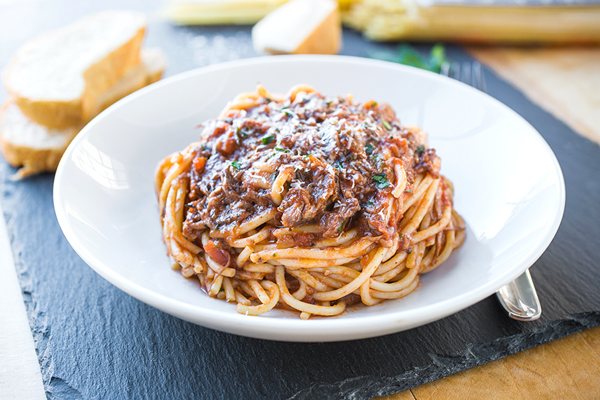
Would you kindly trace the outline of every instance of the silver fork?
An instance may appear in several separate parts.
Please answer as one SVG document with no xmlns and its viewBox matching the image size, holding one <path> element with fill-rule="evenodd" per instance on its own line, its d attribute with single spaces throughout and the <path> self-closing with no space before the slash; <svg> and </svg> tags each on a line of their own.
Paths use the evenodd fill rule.
<svg viewBox="0 0 600 400">
<path fill-rule="evenodd" d="M 496 293 L 500 303 L 508 313 L 510 318 L 521 321 L 533 321 L 541 317 L 542 309 L 528 268 L 523 274 L 513 281 L 503 287 Z M 486 93 L 486 85 L 482 67 L 479 62 L 465 62 L 461 64 L 457 62 L 442 64 L 440 74 L 461 81 L 474 87 Z"/>
</svg>

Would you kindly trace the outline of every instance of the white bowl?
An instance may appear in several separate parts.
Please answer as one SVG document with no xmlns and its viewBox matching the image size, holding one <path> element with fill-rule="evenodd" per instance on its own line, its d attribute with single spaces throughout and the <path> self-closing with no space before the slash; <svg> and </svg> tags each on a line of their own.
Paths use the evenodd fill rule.
<svg viewBox="0 0 600 400">
<path fill-rule="evenodd" d="M 145 303 L 185 320 L 214 329 L 250 337 L 288 341 L 338 341 L 371 337 L 393 333 L 429 323 L 459 311 L 483 299 L 520 275 L 537 260 L 550 243 L 559 226 L 565 203 L 564 183 L 559 165 L 550 148 L 532 126 L 510 109 L 482 92 L 453 80 L 410 67 L 360 58 L 329 56 L 280 56 L 242 60 L 198 69 L 166 79 L 127 97 L 111 107 L 86 126 L 69 147 L 60 164 L 55 178 L 54 203 L 59 223 L 67 239 L 84 261 L 109 282 Z M 374 100 L 391 104 L 404 124 L 419 125 L 430 134 L 430 142 L 442 159 L 442 170 L 455 184 L 455 207 L 467 223 L 467 240 L 440 268 L 424 276 L 418 289 L 409 296 L 372 307 L 357 307 L 338 317 L 301 320 L 294 313 L 275 310 L 258 317 L 239 315 L 233 304 L 207 297 L 194 280 L 187 280 L 171 269 L 162 238 L 153 181 L 156 164 L 169 153 L 181 150 L 199 137 L 198 124 L 217 115 L 227 102 L 240 92 L 252 91 L 260 81 L 270 92 L 285 92 L 296 83 L 308 83 L 327 95 L 354 94 L 358 101 Z"/>
</svg>

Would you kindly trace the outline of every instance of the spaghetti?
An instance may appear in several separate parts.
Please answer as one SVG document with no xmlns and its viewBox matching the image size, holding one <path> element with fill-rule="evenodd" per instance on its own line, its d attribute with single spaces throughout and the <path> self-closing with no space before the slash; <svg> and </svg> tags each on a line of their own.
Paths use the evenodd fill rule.
<svg viewBox="0 0 600 400">
<path fill-rule="evenodd" d="M 451 181 L 439 174 L 440 160 L 426 142 L 426 136 L 420 129 L 401 126 L 390 106 L 370 101 L 355 104 L 352 97 L 325 97 L 307 85 L 297 85 L 285 96 L 270 94 L 260 85 L 255 92 L 238 95 L 216 119 L 203 123 L 200 141 L 164 159 L 158 166 L 155 185 L 159 200 L 164 239 L 169 253 L 185 278 L 196 276 L 208 295 L 235 303 L 237 312 L 248 315 L 260 315 L 276 307 L 300 312 L 300 317 L 340 315 L 351 304 L 361 302 L 369 306 L 408 295 L 418 286 L 421 274 L 435 270 L 465 238 L 464 221 L 452 208 L 453 187 Z"/>
</svg>

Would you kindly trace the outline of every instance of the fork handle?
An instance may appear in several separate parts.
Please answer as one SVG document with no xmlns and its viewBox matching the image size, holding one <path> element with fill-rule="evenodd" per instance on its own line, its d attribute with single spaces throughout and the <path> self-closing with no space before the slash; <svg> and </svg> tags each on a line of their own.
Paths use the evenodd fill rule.
<svg viewBox="0 0 600 400">
<path fill-rule="evenodd" d="M 510 318 L 521 321 L 532 321 L 540 318 L 542 310 L 529 270 L 526 270 L 523 274 L 513 281 L 501 288 L 497 293 L 497 297 L 502 305 L 508 313 Z"/>
</svg>

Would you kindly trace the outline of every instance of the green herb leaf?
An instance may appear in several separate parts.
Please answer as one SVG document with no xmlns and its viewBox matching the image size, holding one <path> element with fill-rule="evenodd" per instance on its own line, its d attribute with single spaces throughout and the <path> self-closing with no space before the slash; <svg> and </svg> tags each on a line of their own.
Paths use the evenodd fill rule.
<svg viewBox="0 0 600 400">
<path fill-rule="evenodd" d="M 280 152 L 289 153 L 290 153 L 290 150 L 289 149 L 285 149 L 280 147 L 276 147 L 273 149 Z"/>
<path fill-rule="evenodd" d="M 374 150 L 374 146 L 370 143 L 367 143 L 365 146 L 365 150 L 367 154 L 372 154 Z"/>
<path fill-rule="evenodd" d="M 248 136 L 244 128 L 238 127 L 236 129 L 235 135 L 236 133 L 236 142 L 239 146 L 241 144 L 242 140 Z"/>
<path fill-rule="evenodd" d="M 425 151 L 425 146 L 422 144 L 421 144 L 417 146 L 416 151 L 419 156 L 421 156 Z"/>
<path fill-rule="evenodd" d="M 397 52 L 384 51 L 372 52 L 368 53 L 368 57 L 411 66 L 439 73 L 443 64 L 449 62 L 445 54 L 445 47 L 441 44 L 436 44 L 431 50 L 429 57 L 424 57 L 412 47 L 407 45 L 400 45 L 397 50 Z"/>
<path fill-rule="evenodd" d="M 410 46 L 406 45 L 400 45 L 398 49 L 399 59 L 399 63 L 415 67 L 422 69 L 428 70 L 428 66 L 426 62 L 417 51 Z"/>
<path fill-rule="evenodd" d="M 312 154 L 309 154 L 304 156 L 303 155 L 303 159 L 307 160 L 310 159 L 311 155 Z"/>
<path fill-rule="evenodd" d="M 442 44 L 438 43 L 439 44 L 434 45 L 431 51 L 430 55 L 429 66 L 429 70 L 433 72 L 440 73 L 442 64 L 449 62 L 448 61 L 445 55 L 445 49 Z"/>
<path fill-rule="evenodd" d="M 373 176 L 373 180 L 377 181 L 376 188 L 382 190 L 383 189 L 391 185 L 387 179 L 385 173 L 381 173 Z"/>
<path fill-rule="evenodd" d="M 338 230 L 338 233 L 341 233 L 344 227 L 345 223 L 345 222 L 344 220 Z"/>
<path fill-rule="evenodd" d="M 401 241 L 403 239 L 403 235 L 404 234 L 400 233 L 399 238 Z"/>
<path fill-rule="evenodd" d="M 241 163 L 238 161 L 233 161 L 232 163 L 231 161 L 231 165 L 235 170 L 239 170 L 241 166 Z"/>
<path fill-rule="evenodd" d="M 382 123 L 386 129 L 391 131 L 392 129 L 392 127 L 390 123 L 384 120 L 383 122 L 382 120 Z"/>
<path fill-rule="evenodd" d="M 275 139 L 275 135 L 274 134 L 270 134 L 272 135 L 269 135 L 262 137 L 261 142 L 262 140 L 263 145 L 267 145 L 271 143 Z"/>
</svg>

